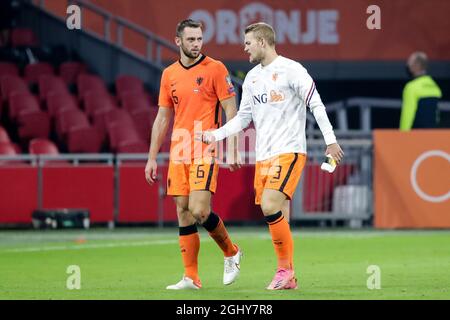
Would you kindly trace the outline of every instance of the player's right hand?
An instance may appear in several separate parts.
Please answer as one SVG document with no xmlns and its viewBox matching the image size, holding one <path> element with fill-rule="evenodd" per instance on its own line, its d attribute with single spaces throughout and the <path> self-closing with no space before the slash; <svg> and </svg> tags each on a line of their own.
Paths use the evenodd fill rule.
<svg viewBox="0 0 450 320">
<path fill-rule="evenodd" d="M 148 183 L 151 185 L 155 182 L 156 182 L 157 176 L 157 164 L 156 160 L 150 159 L 148 159 L 145 169 L 145 177 Z"/>
<path fill-rule="evenodd" d="M 200 141 L 208 145 L 212 144 L 215 142 L 215 138 L 211 131 L 205 131 L 201 132 L 196 132 L 195 135 L 195 140 Z"/>
<path fill-rule="evenodd" d="M 338 164 L 343 160 L 344 154 L 343 150 L 341 148 L 338 143 L 334 143 L 329 145 L 328 145 L 326 150 L 325 155 L 331 155 L 332 157 L 336 162 Z"/>
<path fill-rule="evenodd" d="M 242 167 L 242 163 L 243 164 L 241 156 L 238 150 L 235 150 L 234 155 L 232 153 L 227 156 L 227 163 L 228 161 L 230 171 L 233 172 L 237 170 Z"/>
</svg>

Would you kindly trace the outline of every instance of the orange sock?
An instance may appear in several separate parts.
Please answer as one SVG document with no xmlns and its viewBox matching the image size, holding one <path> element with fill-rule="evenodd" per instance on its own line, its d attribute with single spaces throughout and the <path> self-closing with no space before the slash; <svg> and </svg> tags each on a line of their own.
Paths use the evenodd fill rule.
<svg viewBox="0 0 450 320">
<path fill-rule="evenodd" d="M 294 262 L 293 260 L 294 256 L 294 242 L 292 238 L 292 231 L 291 234 L 291 238 L 290 255 L 290 269 L 294 270 Z"/>
<path fill-rule="evenodd" d="M 278 268 L 292 269 L 292 258 L 293 242 L 289 224 L 280 211 L 280 212 L 265 217 L 266 221 L 269 226 L 269 230 L 271 234 L 274 247 L 278 260 Z"/>
<path fill-rule="evenodd" d="M 238 249 L 232 242 L 222 220 L 215 213 L 211 212 L 208 218 L 203 225 L 210 235 L 215 241 L 223 251 L 225 257 L 233 256 L 237 253 Z"/>
<path fill-rule="evenodd" d="M 290 269 L 294 270 L 294 264 L 293 260 L 294 256 L 294 242 L 292 236 L 292 231 L 291 233 L 290 246 L 289 250 L 290 254 Z M 289 219 L 286 219 L 286 216 L 285 219 L 288 223 L 289 225 Z M 284 214 L 283 215 L 284 217 Z"/>
<path fill-rule="evenodd" d="M 198 271 L 198 255 L 200 247 L 200 240 L 196 225 L 192 225 L 187 227 L 180 227 L 179 243 L 185 272 L 184 273 L 185 276 L 190 278 L 196 282 L 200 281 L 199 280 Z"/>
</svg>

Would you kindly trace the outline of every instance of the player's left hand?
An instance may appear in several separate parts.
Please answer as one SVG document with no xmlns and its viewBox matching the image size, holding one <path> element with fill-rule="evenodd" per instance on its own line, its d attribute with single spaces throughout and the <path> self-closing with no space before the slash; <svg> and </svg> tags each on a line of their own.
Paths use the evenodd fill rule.
<svg viewBox="0 0 450 320">
<path fill-rule="evenodd" d="M 329 145 L 328 145 L 326 150 L 325 155 L 331 155 L 338 165 L 341 162 L 344 156 L 344 153 L 338 143 L 334 143 Z"/>
</svg>

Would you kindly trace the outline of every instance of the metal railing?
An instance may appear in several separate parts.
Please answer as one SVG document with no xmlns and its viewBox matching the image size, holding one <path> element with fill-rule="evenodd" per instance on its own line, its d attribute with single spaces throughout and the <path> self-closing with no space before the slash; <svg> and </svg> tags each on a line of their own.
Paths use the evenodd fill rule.
<svg viewBox="0 0 450 320">
<path fill-rule="evenodd" d="M 146 55 L 141 57 L 153 62 L 163 68 L 161 50 L 165 48 L 172 52 L 178 53 L 179 49 L 176 46 L 165 39 L 138 25 L 126 19 L 114 15 L 102 8 L 86 0 L 67 0 L 68 5 L 76 5 L 83 9 L 87 10 L 103 19 L 103 32 L 102 39 L 110 44 L 115 45 L 126 51 L 130 52 L 129 48 L 125 47 L 123 36 L 125 30 L 132 31 L 145 39 L 146 43 Z M 114 22 L 117 26 L 116 33 L 116 39 L 113 43 L 112 36 L 112 28 Z M 41 9 L 46 11 L 45 2 L 44 0 L 40 0 L 39 5 Z M 92 32 L 85 30 L 84 31 L 92 34 Z M 84 15 L 82 14 L 82 20 Z"/>
<path fill-rule="evenodd" d="M 124 52 L 150 62 L 154 64 L 162 71 L 164 68 L 162 57 L 162 50 L 165 49 L 177 55 L 179 54 L 179 48 L 172 43 L 150 31 L 122 17 L 114 15 L 102 8 L 86 0 L 67 0 L 68 5 L 76 4 L 82 9 L 85 9 L 98 16 L 103 19 L 103 34 L 100 38 L 104 41 L 119 48 Z M 139 53 L 132 50 L 125 45 L 124 36 L 124 31 L 131 31 L 138 34 L 146 40 L 146 54 L 142 55 Z M 230 75 L 233 82 L 240 88 L 243 82 L 240 78 Z M 113 23 L 117 25 L 116 36 L 115 42 L 112 41 L 112 27 Z M 49 13 L 45 6 L 45 0 L 39 0 L 38 5 L 40 9 Z M 96 33 L 83 29 L 83 31 L 95 36 Z"/>
<path fill-rule="evenodd" d="M 400 99 L 372 98 L 374 97 L 353 97 L 348 99 L 329 103 L 325 103 L 326 109 L 328 115 L 334 115 L 336 120 L 335 131 L 340 134 L 346 137 L 351 137 L 353 136 L 366 138 L 371 136 L 372 124 L 372 111 L 380 108 L 395 109 L 400 110 L 402 106 L 402 100 Z M 348 110 L 351 108 L 359 108 L 359 130 L 349 130 L 348 121 Z M 316 122 L 311 112 L 307 112 L 307 125 L 306 130 L 310 138 L 317 137 L 320 132 L 317 128 Z M 450 112 L 450 101 L 438 101 L 438 110 L 441 112 Z"/>
<path fill-rule="evenodd" d="M 37 192 L 38 194 L 37 209 L 43 209 L 43 168 L 45 164 L 64 165 L 71 164 L 74 166 L 78 166 L 84 162 L 91 163 L 93 162 L 98 163 L 103 163 L 112 166 L 114 163 L 114 155 L 110 154 L 61 154 L 57 155 L 0 155 L 0 167 L 5 166 L 9 166 L 23 162 L 29 163 L 30 165 L 38 168 L 37 175 L 37 179 L 38 187 Z"/>
<path fill-rule="evenodd" d="M 339 139 L 339 142 L 345 153 L 345 157 L 343 163 L 337 167 L 333 175 L 319 169 L 324 159 L 325 143 L 321 140 L 308 140 L 307 162 L 292 202 L 292 220 L 307 220 L 330 221 L 334 223 L 339 220 L 345 221 L 352 227 L 360 227 L 363 221 L 368 221 L 373 214 L 372 189 L 372 141 L 368 139 Z"/>
<path fill-rule="evenodd" d="M 345 160 L 332 175 L 319 169 L 320 165 L 324 158 L 325 145 L 322 139 L 308 140 L 307 162 L 292 202 L 292 220 L 336 221 L 341 220 L 346 221 L 353 227 L 359 227 L 362 222 L 370 219 L 373 213 L 372 202 L 372 143 L 370 139 L 339 139 L 340 143 L 345 152 Z M 42 209 L 43 168 L 49 166 L 68 165 L 77 166 L 94 162 L 113 166 L 115 174 L 114 201 L 114 216 L 116 221 L 119 216 L 120 180 L 120 168 L 122 164 L 137 161 L 141 163 L 147 160 L 148 154 L 62 154 L 60 155 L 34 155 L 0 156 L 0 165 L 15 166 L 11 161 L 26 162 L 33 166 L 38 167 L 38 209 Z M 165 183 L 163 179 L 161 170 L 158 171 L 158 226 L 164 226 L 163 202 L 165 196 Z M 169 160 L 169 153 L 159 153 L 157 161 L 160 166 L 167 165 Z M 254 150 L 247 150 L 240 153 L 243 158 L 254 159 Z"/>
<path fill-rule="evenodd" d="M 360 127 L 362 131 L 366 132 L 370 132 L 372 129 L 371 122 L 371 118 L 372 110 L 378 108 L 401 109 L 402 104 L 402 100 L 398 99 L 388 99 L 365 97 L 355 97 L 347 99 L 344 104 L 346 106 L 337 112 L 342 112 L 342 118 L 347 120 L 346 110 L 351 107 L 356 107 L 360 109 Z M 450 111 L 450 101 L 439 101 L 438 104 L 438 110 L 447 112 Z M 343 130 L 348 130 L 347 122 L 338 117 L 339 128 Z"/>
</svg>

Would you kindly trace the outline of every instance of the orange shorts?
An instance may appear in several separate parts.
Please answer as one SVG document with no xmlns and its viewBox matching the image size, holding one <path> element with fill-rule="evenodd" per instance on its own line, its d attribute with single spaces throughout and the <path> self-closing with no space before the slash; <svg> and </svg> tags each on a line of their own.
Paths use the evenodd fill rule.
<svg viewBox="0 0 450 320">
<path fill-rule="evenodd" d="M 219 166 L 213 158 L 207 158 L 203 159 L 192 160 L 192 163 L 188 163 L 175 161 L 170 161 L 169 163 L 167 185 L 167 194 L 175 196 L 185 196 L 189 195 L 191 191 L 195 191 L 206 190 L 215 193 L 216 189 Z"/>
<path fill-rule="evenodd" d="M 306 155 L 297 153 L 290 153 L 286 154 L 282 154 L 263 161 L 256 161 L 254 182 L 255 194 L 255 203 L 259 205 L 261 203 L 261 199 L 264 189 L 271 189 L 278 190 L 286 195 L 288 199 L 292 199 L 306 162 Z"/>
</svg>

